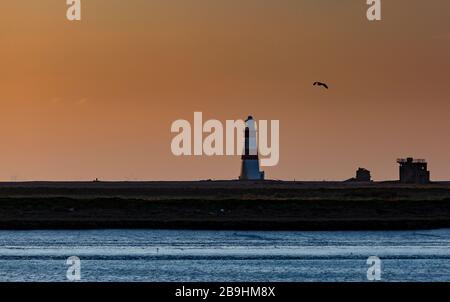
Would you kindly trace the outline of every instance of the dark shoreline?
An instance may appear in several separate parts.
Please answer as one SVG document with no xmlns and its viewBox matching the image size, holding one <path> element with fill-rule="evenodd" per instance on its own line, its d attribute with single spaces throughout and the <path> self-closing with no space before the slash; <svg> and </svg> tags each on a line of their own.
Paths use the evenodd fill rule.
<svg viewBox="0 0 450 302">
<path fill-rule="evenodd" d="M 424 186 L 410 186 L 391 183 L 346 184 L 338 183 L 310 182 L 306 183 L 272 182 L 247 183 L 231 182 L 181 182 L 127 183 L 80 183 L 72 182 L 58 183 L 0 183 L 0 229 L 88 229 L 125 228 L 219 230 L 400 230 L 450 228 L 450 185 L 446 183 L 437 183 Z"/>
</svg>

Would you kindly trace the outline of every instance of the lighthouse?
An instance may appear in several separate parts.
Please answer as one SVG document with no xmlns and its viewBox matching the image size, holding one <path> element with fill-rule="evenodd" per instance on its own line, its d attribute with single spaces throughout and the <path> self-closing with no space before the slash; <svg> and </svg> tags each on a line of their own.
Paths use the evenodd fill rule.
<svg viewBox="0 0 450 302">
<path fill-rule="evenodd" d="M 239 179 L 242 180 L 264 180 L 264 172 L 260 171 L 259 163 L 258 150 L 256 135 L 256 124 L 252 116 L 249 116 L 245 122 L 246 123 L 245 132 L 245 144 L 244 153 L 242 154 L 242 158 L 241 173 Z"/>
</svg>

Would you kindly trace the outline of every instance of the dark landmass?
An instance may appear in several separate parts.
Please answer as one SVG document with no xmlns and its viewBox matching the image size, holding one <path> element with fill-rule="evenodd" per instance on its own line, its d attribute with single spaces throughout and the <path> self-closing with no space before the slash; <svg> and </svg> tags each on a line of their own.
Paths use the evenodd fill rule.
<svg viewBox="0 0 450 302">
<path fill-rule="evenodd" d="M 404 185 L 393 182 L 371 183 L 311 182 L 283 182 L 275 181 L 253 182 L 221 181 L 204 181 L 200 182 L 54 182 L 0 183 L 0 229 L 70 229 L 125 228 L 266 230 L 373 230 L 450 228 L 450 182 L 441 182 L 424 185 Z"/>
</svg>

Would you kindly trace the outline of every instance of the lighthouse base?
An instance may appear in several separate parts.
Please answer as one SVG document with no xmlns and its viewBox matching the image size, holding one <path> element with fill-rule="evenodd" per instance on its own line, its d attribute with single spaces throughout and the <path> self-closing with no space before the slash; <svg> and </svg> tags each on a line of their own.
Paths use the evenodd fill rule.
<svg viewBox="0 0 450 302">
<path fill-rule="evenodd" d="M 258 159 L 247 159 L 242 161 L 241 172 L 241 176 L 240 174 L 239 180 L 264 180 L 264 172 L 260 171 L 259 170 L 259 163 Z"/>
</svg>

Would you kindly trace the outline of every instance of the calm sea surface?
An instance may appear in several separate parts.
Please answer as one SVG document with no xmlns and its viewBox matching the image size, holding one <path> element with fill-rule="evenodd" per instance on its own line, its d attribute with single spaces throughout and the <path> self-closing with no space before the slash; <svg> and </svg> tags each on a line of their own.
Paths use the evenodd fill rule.
<svg viewBox="0 0 450 302">
<path fill-rule="evenodd" d="M 0 281 L 67 281 L 66 273 L 69 267 L 66 263 L 67 257 L 76 256 L 80 258 L 81 281 L 367 281 L 368 256 L 378 256 L 381 260 L 381 277 L 383 281 L 450 281 L 450 228 L 441 230 L 407 231 L 304 232 L 218 231 L 125 230 L 36 231 L 0 231 Z"/>
</svg>

